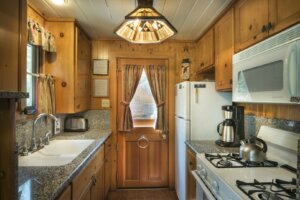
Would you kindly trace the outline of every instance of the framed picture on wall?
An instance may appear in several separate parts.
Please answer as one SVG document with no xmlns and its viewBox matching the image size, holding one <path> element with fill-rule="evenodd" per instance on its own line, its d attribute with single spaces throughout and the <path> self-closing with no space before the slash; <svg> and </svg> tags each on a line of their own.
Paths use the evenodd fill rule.
<svg viewBox="0 0 300 200">
<path fill-rule="evenodd" d="M 108 59 L 94 59 L 93 62 L 93 74 L 96 75 L 108 75 L 109 71 L 109 64 Z"/>
<path fill-rule="evenodd" d="M 109 78 L 93 78 L 92 85 L 92 91 L 93 97 L 109 97 Z"/>
</svg>

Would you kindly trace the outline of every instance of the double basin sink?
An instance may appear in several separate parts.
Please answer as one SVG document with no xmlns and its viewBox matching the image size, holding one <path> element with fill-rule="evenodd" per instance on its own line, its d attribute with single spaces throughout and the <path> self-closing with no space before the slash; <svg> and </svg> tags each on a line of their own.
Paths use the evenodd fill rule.
<svg viewBox="0 0 300 200">
<path fill-rule="evenodd" d="M 60 166 L 65 165 L 71 162 L 83 151 L 91 144 L 95 141 L 93 140 L 54 140 L 49 144 L 51 145 L 47 145 L 43 148 L 27 156 L 20 156 L 19 159 L 19 166 L 23 167 L 32 166 Z"/>
</svg>

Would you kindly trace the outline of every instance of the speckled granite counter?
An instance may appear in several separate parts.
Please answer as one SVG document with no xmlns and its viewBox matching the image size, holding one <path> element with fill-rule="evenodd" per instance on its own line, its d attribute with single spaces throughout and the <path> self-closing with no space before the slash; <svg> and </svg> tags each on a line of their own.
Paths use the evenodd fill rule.
<svg viewBox="0 0 300 200">
<path fill-rule="evenodd" d="M 0 98 L 11 99 L 26 98 L 30 97 L 29 96 L 29 94 L 25 92 L 11 91 L 1 91 L 0 89 Z"/>
<path fill-rule="evenodd" d="M 185 142 L 187 146 L 188 147 L 196 153 L 231 153 L 235 153 L 239 152 L 239 148 L 237 147 L 221 147 L 215 144 L 215 141 L 209 140 L 205 141 L 187 141 Z"/>
<path fill-rule="evenodd" d="M 84 133 L 63 133 L 53 139 L 95 139 L 95 141 L 89 146 L 76 158 L 72 162 L 68 164 L 63 166 L 47 167 L 19 167 L 18 173 L 19 183 L 19 191 L 21 186 L 25 190 L 31 190 L 31 194 L 29 193 L 23 193 L 21 199 L 44 200 L 48 200 L 55 199 L 72 180 L 80 171 L 91 158 L 93 154 L 97 151 L 104 142 L 111 134 L 111 130 L 102 130 L 94 129 L 88 131 Z"/>
<path fill-rule="evenodd" d="M 297 194 L 297 199 L 300 199 L 300 140 L 298 140 L 298 151 L 297 166 L 297 170 L 298 168 L 297 173 L 297 192 L 296 196 Z"/>
</svg>

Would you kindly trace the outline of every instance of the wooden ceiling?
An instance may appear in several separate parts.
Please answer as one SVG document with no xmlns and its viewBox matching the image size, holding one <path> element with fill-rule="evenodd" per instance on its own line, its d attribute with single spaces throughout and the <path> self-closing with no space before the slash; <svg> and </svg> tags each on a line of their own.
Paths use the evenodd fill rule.
<svg viewBox="0 0 300 200">
<path fill-rule="evenodd" d="M 95 40 L 100 39 L 105 39 L 118 38 L 114 33 L 115 29 L 123 22 L 125 16 L 136 8 L 137 4 L 137 0 L 67 0 L 67 3 L 61 6 L 53 4 L 51 0 L 28 0 L 30 4 L 34 6 L 39 11 L 43 13 L 47 17 L 72 17 L 76 18 L 80 25 L 91 38 Z M 153 7 L 167 18 L 177 30 L 179 32 L 172 38 L 178 40 L 196 40 L 210 24 L 232 0 L 154 0 Z"/>
</svg>

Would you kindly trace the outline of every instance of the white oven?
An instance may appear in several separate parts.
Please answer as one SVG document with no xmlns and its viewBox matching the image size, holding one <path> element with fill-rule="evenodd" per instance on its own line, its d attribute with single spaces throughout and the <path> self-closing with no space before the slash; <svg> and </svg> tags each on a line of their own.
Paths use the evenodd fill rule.
<svg viewBox="0 0 300 200">
<path fill-rule="evenodd" d="M 228 153 L 203 153 L 197 154 L 197 169 L 192 172 L 193 175 L 196 181 L 196 199 L 199 200 L 252 200 L 262 199 L 260 195 L 269 190 L 268 188 L 264 188 L 260 185 L 254 185 L 253 191 L 260 192 L 261 193 L 254 193 L 249 190 L 248 194 L 241 190 L 241 187 L 251 188 L 248 186 L 239 186 L 240 182 L 251 184 L 255 181 L 260 182 L 266 185 L 277 180 L 290 181 L 294 179 L 296 182 L 297 173 L 286 169 L 282 166 L 288 165 L 293 168 L 297 168 L 297 143 L 300 138 L 299 134 L 264 126 L 261 126 L 258 135 L 258 137 L 264 140 L 268 145 L 267 159 L 264 164 L 260 163 L 255 163 L 252 165 L 247 166 L 240 162 L 240 158 L 236 160 L 232 157 L 228 158 L 232 165 L 225 167 L 218 167 L 221 159 L 219 155 L 228 155 Z M 290 200 L 294 199 L 290 193 L 292 190 L 296 194 L 296 183 L 290 188 L 294 189 L 288 191 L 290 196 L 284 196 L 288 193 L 282 194 L 281 199 L 286 200 Z M 270 189 L 274 193 L 283 191 L 282 186 L 278 192 L 274 184 Z M 237 159 L 239 155 L 235 154 Z"/>
<path fill-rule="evenodd" d="M 238 53 L 233 56 L 233 101 L 238 102 L 274 103 L 300 103 L 300 24 L 278 34 L 247 49 Z"/>
</svg>

